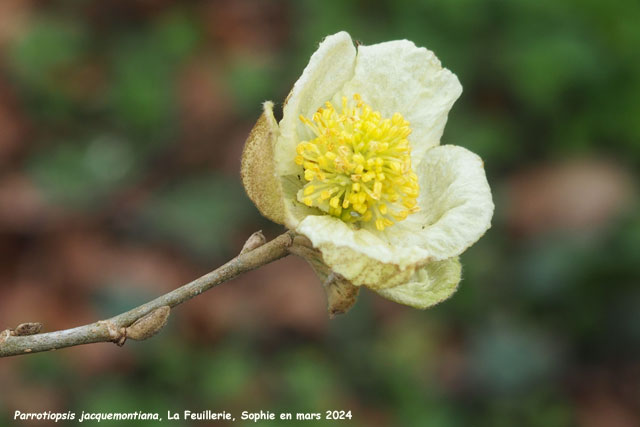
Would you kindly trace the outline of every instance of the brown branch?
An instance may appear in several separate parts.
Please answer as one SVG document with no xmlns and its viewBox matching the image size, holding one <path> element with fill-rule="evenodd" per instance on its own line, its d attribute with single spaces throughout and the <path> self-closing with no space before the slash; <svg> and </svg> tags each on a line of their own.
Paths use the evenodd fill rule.
<svg viewBox="0 0 640 427">
<path fill-rule="evenodd" d="M 277 260 L 289 254 L 289 249 L 293 241 L 293 232 L 287 232 L 267 243 L 260 245 L 255 242 L 265 238 L 261 235 L 256 237 L 257 232 L 249 238 L 250 244 L 239 255 L 217 269 L 187 284 L 138 307 L 109 319 L 70 329 L 44 333 L 34 333 L 38 329 L 22 327 L 0 332 L 0 357 L 27 354 L 98 342 L 114 342 L 122 346 L 127 338 L 139 340 L 146 339 L 158 332 L 166 323 L 170 309 L 198 295 L 243 273 Z M 19 325 L 38 325 L 32 323 Z"/>
</svg>

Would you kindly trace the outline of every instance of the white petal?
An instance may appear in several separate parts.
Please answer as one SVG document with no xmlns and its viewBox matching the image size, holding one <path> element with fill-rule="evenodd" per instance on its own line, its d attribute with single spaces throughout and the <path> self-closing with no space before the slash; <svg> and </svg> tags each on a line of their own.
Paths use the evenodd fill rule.
<svg viewBox="0 0 640 427">
<path fill-rule="evenodd" d="M 475 154 L 464 148 L 451 145 L 445 145 L 430 149 L 416 171 L 419 178 L 420 193 L 418 201 L 420 211 L 411 215 L 405 220 L 386 229 L 384 233 L 391 244 L 408 247 L 415 246 L 425 250 L 432 260 L 443 260 L 460 254 L 479 239 L 490 228 L 494 207 L 490 188 L 487 181 L 482 160 Z"/>
<path fill-rule="evenodd" d="M 398 111 L 409 122 L 413 133 L 408 138 L 412 146 L 412 164 L 416 167 L 428 149 L 439 144 L 447 119 L 447 115 L 453 104 L 462 92 L 462 88 L 455 74 L 444 68 L 434 53 L 424 48 L 418 48 L 412 42 L 405 40 L 398 40 L 367 46 L 359 46 L 356 61 L 354 76 L 333 99 L 334 105 L 340 105 L 340 97 L 345 96 L 349 99 L 353 99 L 353 94 L 358 93 L 373 109 L 381 112 L 382 116 L 389 118 Z"/>
<path fill-rule="evenodd" d="M 432 261 L 444 260 L 458 255 L 478 240 L 489 229 L 494 207 L 490 190 L 485 174 L 482 161 L 477 155 L 461 147 L 446 145 L 432 148 L 427 153 L 417 172 L 419 177 L 420 195 L 418 200 L 420 211 L 380 232 L 368 228 L 356 229 L 336 218 L 328 215 L 308 215 L 295 229 L 310 239 L 314 246 L 322 251 L 326 263 L 333 269 L 357 285 L 384 288 L 397 284 L 397 279 L 385 277 L 395 270 L 404 273 Z M 383 284 L 373 284 L 373 278 L 385 275 Z M 368 259 L 354 261 L 356 257 L 352 252 Z M 377 264 L 390 265 L 382 268 Z M 384 274 L 377 271 L 384 268 Z"/>
<path fill-rule="evenodd" d="M 420 257 L 403 256 L 403 252 L 408 254 L 412 249 L 396 248 L 390 245 L 380 236 L 364 229 L 356 230 L 337 218 L 327 215 L 312 215 L 305 218 L 295 230 L 310 239 L 314 247 L 321 251 L 324 262 L 335 272 L 343 276 L 357 286 L 364 285 L 376 289 L 398 285 L 407 281 L 418 265 L 409 261 Z"/>
<path fill-rule="evenodd" d="M 307 138 L 308 133 L 299 119 L 300 115 L 311 117 L 323 103 L 330 100 L 335 93 L 353 76 L 356 50 L 349 34 L 345 32 L 340 32 L 325 38 L 311 58 L 301 76 L 295 84 L 289 96 L 283 109 L 283 117 L 280 123 L 281 135 L 276 144 L 276 171 L 279 176 L 296 174 L 301 168 L 294 162 L 296 145 L 301 141 Z"/>
<path fill-rule="evenodd" d="M 395 302 L 411 306 L 417 308 L 424 309 L 443 301 L 451 296 L 456 290 L 461 278 L 461 266 L 457 256 L 443 261 L 433 262 L 417 270 L 407 283 L 398 286 L 377 291 L 380 295 Z"/>
</svg>

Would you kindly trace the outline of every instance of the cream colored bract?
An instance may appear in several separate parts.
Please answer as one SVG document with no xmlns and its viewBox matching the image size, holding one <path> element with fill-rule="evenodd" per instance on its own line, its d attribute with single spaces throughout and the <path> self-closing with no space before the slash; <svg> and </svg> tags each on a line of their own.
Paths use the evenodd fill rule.
<svg viewBox="0 0 640 427">
<path fill-rule="evenodd" d="M 459 146 L 439 145 L 449 110 L 463 91 L 457 77 L 442 66 L 433 53 L 404 39 L 356 48 L 348 33 L 342 32 L 328 37 L 322 42 L 293 88 L 284 106 L 282 119 L 278 124 L 273 115 L 273 103 L 265 103 L 263 115 L 250 135 L 243 154 L 242 175 L 246 190 L 263 215 L 307 237 L 322 256 L 323 261 L 332 271 L 356 286 L 367 286 L 393 301 L 425 309 L 449 297 L 456 289 L 461 277 L 461 269 L 458 256 L 481 237 L 490 226 L 494 205 L 481 158 Z M 410 124 L 410 162 L 418 178 L 419 190 L 417 205 L 406 218 L 381 229 L 365 222 L 343 221 L 339 215 L 329 215 L 308 200 L 305 206 L 298 196 L 306 183 L 304 169 L 296 160 L 296 149 L 301 142 L 313 139 L 314 135 L 299 117 L 310 118 L 327 102 L 337 105 L 354 98 L 360 99 L 386 119 L 400 115 Z"/>
</svg>

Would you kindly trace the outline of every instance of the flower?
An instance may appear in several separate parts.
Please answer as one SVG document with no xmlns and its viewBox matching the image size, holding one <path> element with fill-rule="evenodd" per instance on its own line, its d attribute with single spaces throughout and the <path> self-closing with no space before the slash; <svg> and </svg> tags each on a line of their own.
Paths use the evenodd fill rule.
<svg viewBox="0 0 640 427">
<path fill-rule="evenodd" d="M 463 147 L 439 144 L 449 110 L 463 91 L 457 77 L 443 66 L 433 53 L 404 39 L 356 48 L 346 31 L 327 37 L 320 45 L 285 101 L 282 120 L 278 123 L 273 114 L 273 103 L 265 102 L 263 113 L 248 138 L 242 159 L 242 176 L 246 191 L 263 215 L 307 237 L 326 269 L 322 277 L 331 276 L 357 287 L 365 286 L 394 301 L 420 308 L 426 308 L 449 297 L 456 289 L 461 277 L 461 267 L 458 256 L 481 237 L 490 227 L 494 206 L 481 159 Z M 318 271 L 318 259 L 311 265 Z"/>
</svg>

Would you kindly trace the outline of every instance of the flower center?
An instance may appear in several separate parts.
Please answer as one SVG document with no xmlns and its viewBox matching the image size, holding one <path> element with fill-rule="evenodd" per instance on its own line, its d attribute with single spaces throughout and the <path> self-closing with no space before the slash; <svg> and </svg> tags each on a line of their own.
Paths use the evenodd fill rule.
<svg viewBox="0 0 640 427">
<path fill-rule="evenodd" d="M 418 210 L 417 199 L 419 193 L 418 178 L 411 166 L 411 147 L 407 138 L 411 131 L 409 124 L 398 112 L 385 120 L 356 94 L 354 107 L 349 106 L 346 97 L 342 97 L 342 110 L 339 114 L 330 102 L 316 112 L 310 120 L 300 115 L 300 120 L 315 133 L 315 139 L 301 142 L 297 145 L 295 162 L 303 167 L 306 183 L 297 195 L 298 200 L 308 206 L 317 208 L 350 223 L 366 223 L 374 220 L 376 229 L 381 231 Z"/>
</svg>

